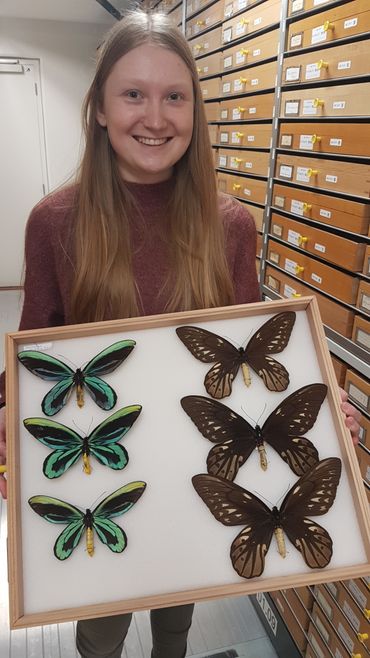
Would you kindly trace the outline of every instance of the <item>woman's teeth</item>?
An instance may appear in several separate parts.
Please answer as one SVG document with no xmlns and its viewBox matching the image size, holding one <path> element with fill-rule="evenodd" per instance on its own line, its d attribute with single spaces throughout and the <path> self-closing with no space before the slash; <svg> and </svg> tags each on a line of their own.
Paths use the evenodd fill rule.
<svg viewBox="0 0 370 658">
<path fill-rule="evenodd" d="M 145 144 L 143 145 L 157 146 L 161 145 L 165 143 L 170 139 L 168 138 L 156 138 L 158 139 L 153 138 L 139 137 L 135 137 L 136 140 L 140 143 Z"/>
</svg>

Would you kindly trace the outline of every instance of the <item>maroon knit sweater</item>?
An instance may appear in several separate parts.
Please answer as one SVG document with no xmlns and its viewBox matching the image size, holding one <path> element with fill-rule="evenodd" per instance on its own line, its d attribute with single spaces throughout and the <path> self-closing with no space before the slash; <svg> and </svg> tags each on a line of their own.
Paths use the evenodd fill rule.
<svg viewBox="0 0 370 658">
<path fill-rule="evenodd" d="M 70 298 L 73 273 L 73 260 L 67 247 L 73 219 L 75 188 L 71 187 L 59 191 L 41 201 L 32 211 L 27 225 L 25 250 L 26 270 L 23 309 L 19 329 L 33 329 L 70 324 Z M 136 200 L 142 216 L 132 219 L 131 232 L 134 274 L 141 300 L 141 315 L 161 314 L 165 311 L 166 299 L 159 294 L 168 272 L 168 258 L 167 247 L 161 239 L 159 229 L 172 186 L 172 180 L 156 184 L 128 184 Z M 242 205 L 231 197 L 225 204 L 225 198 L 221 201 L 226 238 L 226 253 L 234 287 L 236 304 L 259 301 L 260 297 L 255 265 L 256 243 L 256 231 L 253 218 Z M 4 373 L 0 380 L 0 403 L 4 401 Z"/>
</svg>

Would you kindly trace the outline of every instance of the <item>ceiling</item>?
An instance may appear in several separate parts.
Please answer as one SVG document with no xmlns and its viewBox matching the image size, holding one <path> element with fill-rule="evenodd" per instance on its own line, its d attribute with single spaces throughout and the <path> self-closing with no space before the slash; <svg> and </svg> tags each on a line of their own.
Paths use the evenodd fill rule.
<svg viewBox="0 0 370 658">
<path fill-rule="evenodd" d="M 30 19 L 41 19 L 67 21 L 72 21 L 92 23 L 112 24 L 113 16 L 95 0 L 0 0 L 0 17 L 8 17 Z M 128 0 L 109 0 L 110 4 L 122 13 L 133 3 Z"/>
</svg>

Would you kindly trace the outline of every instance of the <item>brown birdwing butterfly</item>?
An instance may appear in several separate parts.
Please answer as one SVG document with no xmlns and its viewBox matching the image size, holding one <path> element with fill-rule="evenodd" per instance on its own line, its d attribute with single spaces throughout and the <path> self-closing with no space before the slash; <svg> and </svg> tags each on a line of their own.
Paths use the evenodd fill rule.
<svg viewBox="0 0 370 658">
<path fill-rule="evenodd" d="M 261 469 L 267 470 L 267 460 L 264 444 L 265 442 L 275 449 L 296 475 L 302 475 L 318 462 L 318 453 L 315 447 L 303 434 L 313 427 L 327 391 L 327 385 L 316 383 L 302 387 L 283 400 L 269 416 L 263 425 L 252 427 L 247 421 L 225 405 L 215 400 L 201 396 L 188 396 L 181 399 L 181 405 L 203 436 L 216 445 L 208 454 L 207 469 L 209 474 L 234 481 L 240 467 L 245 463 L 255 448 L 259 451 Z"/>
<path fill-rule="evenodd" d="M 245 348 L 237 348 L 225 339 L 205 329 L 191 326 L 183 326 L 176 329 L 177 335 L 193 355 L 199 360 L 206 363 L 216 362 L 205 376 L 204 382 L 207 393 L 214 398 L 219 399 L 229 396 L 232 390 L 232 383 L 241 366 L 246 386 L 250 385 L 249 365 L 261 378 L 269 391 L 285 391 L 289 384 L 289 374 L 284 366 L 269 355 L 279 353 L 287 346 L 296 317 L 295 312 L 283 312 L 274 316 L 262 325 L 249 341 Z"/>
<path fill-rule="evenodd" d="M 265 563 L 265 556 L 269 548 L 273 534 L 276 536 L 279 553 L 285 558 L 284 532 L 295 547 L 300 552 L 308 567 L 313 568 L 325 568 L 332 558 L 332 541 L 327 531 L 307 516 L 320 516 L 328 512 L 334 502 L 341 473 L 341 460 L 337 458 L 328 458 L 319 462 L 299 479 L 286 495 L 280 508 L 275 507 L 271 509 L 255 495 L 232 482 L 209 475 L 197 475 L 192 478 L 194 487 L 215 518 L 226 526 L 241 525 L 245 526 L 231 544 L 230 555 L 233 567 L 240 577 L 247 578 L 259 577 L 263 572 Z"/>
</svg>

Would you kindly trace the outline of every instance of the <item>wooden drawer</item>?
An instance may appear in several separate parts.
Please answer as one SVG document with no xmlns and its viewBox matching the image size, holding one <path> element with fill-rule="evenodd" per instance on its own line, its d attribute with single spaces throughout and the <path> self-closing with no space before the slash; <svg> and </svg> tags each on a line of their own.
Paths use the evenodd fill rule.
<svg viewBox="0 0 370 658">
<path fill-rule="evenodd" d="M 249 8 L 256 4 L 260 0 L 225 0 L 224 5 L 224 19 L 230 18 L 230 17 L 248 7 Z"/>
<path fill-rule="evenodd" d="M 186 14 L 187 18 L 188 16 L 204 7 L 204 8 L 211 4 L 212 4 L 213 0 L 187 0 L 186 5 Z"/>
<path fill-rule="evenodd" d="M 352 340 L 361 347 L 369 351 L 370 353 L 370 321 L 358 315 L 356 315 L 354 322 L 352 337 Z"/>
<path fill-rule="evenodd" d="M 262 181 L 246 177 L 231 175 L 217 172 L 217 176 L 219 183 L 219 189 L 234 196 L 256 203 L 262 204 L 266 204 L 267 186 L 267 181 Z"/>
<path fill-rule="evenodd" d="M 309 225 L 281 216 L 276 213 L 272 213 L 270 233 L 274 236 L 322 259 L 339 266 L 352 272 L 360 272 L 362 268 L 363 256 L 365 249 L 365 245 L 342 237 L 338 235 L 324 231 Z"/>
<path fill-rule="evenodd" d="M 280 0 L 266 0 L 263 3 L 227 21 L 223 25 L 223 34 L 222 39 L 223 43 L 228 43 L 254 33 L 258 30 L 262 30 L 271 25 L 279 22 L 280 18 L 281 4 Z"/>
<path fill-rule="evenodd" d="M 345 384 L 345 389 L 347 392 L 350 399 L 361 409 L 370 415 L 370 383 L 358 374 L 351 370 L 347 370 Z"/>
<path fill-rule="evenodd" d="M 192 53 L 195 58 L 205 55 L 217 49 L 221 46 L 222 42 L 222 27 L 218 27 L 203 35 L 199 35 L 196 39 L 189 40 L 189 46 L 191 49 Z"/>
<path fill-rule="evenodd" d="M 370 277 L 370 245 L 368 245 L 365 251 L 364 261 L 363 268 L 363 274 L 364 274 Z"/>
<path fill-rule="evenodd" d="M 365 313 L 370 315 L 370 283 L 363 280 L 360 284 L 356 304 L 357 308 L 358 308 Z"/>
<path fill-rule="evenodd" d="M 314 45 L 333 42 L 337 40 L 368 32 L 370 29 L 370 8 L 368 0 L 353 0 L 337 7 L 333 8 L 329 7 L 318 14 L 305 18 L 290 25 L 288 31 L 288 50 L 308 47 Z"/>
<path fill-rule="evenodd" d="M 262 253 L 263 241 L 263 237 L 261 233 L 257 232 L 256 252 L 256 254 L 257 258 L 261 258 Z"/>
<path fill-rule="evenodd" d="M 253 64 L 266 59 L 277 57 L 279 41 L 279 30 L 274 30 L 265 35 L 260 36 L 256 38 L 248 40 L 248 42 L 224 50 L 222 56 L 223 61 L 222 66 L 223 70 L 226 71 L 245 65 Z"/>
<path fill-rule="evenodd" d="M 331 354 L 331 357 L 332 363 L 338 384 L 339 386 L 343 388 L 344 386 L 345 378 L 347 367 L 347 365 L 343 362 Z"/>
<path fill-rule="evenodd" d="M 200 86 L 202 91 L 202 95 L 205 101 L 206 99 L 216 98 L 220 96 L 220 78 L 218 77 L 216 78 L 211 78 L 200 82 Z"/>
<path fill-rule="evenodd" d="M 169 14 L 169 16 L 174 23 L 178 26 L 182 23 L 182 15 L 183 11 L 182 4 L 181 4 Z"/>
<path fill-rule="evenodd" d="M 310 288 L 300 281 L 291 277 L 287 274 L 276 269 L 267 264 L 265 276 L 265 285 L 283 297 L 287 298 L 291 298 L 315 294 L 319 307 L 321 316 L 323 323 L 347 338 L 351 338 L 355 313 L 332 300 L 317 292 L 316 293 Z"/>
<path fill-rule="evenodd" d="M 276 175 L 279 179 L 286 180 L 305 186 L 349 194 L 358 197 L 370 198 L 370 165 L 368 165 L 330 160 L 280 154 L 277 156 Z"/>
<path fill-rule="evenodd" d="M 283 72 L 283 84 L 288 84 L 300 82 L 325 81 L 358 76 L 369 75 L 370 71 L 370 40 L 367 39 L 362 41 L 324 49 L 287 58 L 284 63 Z"/>
<path fill-rule="evenodd" d="M 294 16 L 299 12 L 308 11 L 308 10 L 323 6 L 323 8 L 328 5 L 332 4 L 337 0 L 289 0 L 288 13 L 289 16 Z"/>
<path fill-rule="evenodd" d="M 219 149 L 218 158 L 218 167 L 222 167 L 228 169 L 239 172 L 268 177 L 268 172 L 269 160 L 270 156 L 269 153 L 261 153 L 257 151 L 239 150 L 223 149 Z M 361 269 L 363 263 L 361 261 Z"/>
<path fill-rule="evenodd" d="M 307 152 L 328 153 L 332 153 L 340 155 L 349 155 L 369 157 L 370 131 L 370 124 L 336 123 L 314 123 L 281 123 L 280 127 L 279 142 L 280 147 L 286 149 L 301 150 Z"/>
<path fill-rule="evenodd" d="M 254 97 L 244 97 L 243 99 L 225 100 L 220 102 L 220 121 L 231 121 L 252 120 L 267 118 L 272 118 L 274 99 L 274 93 L 262 94 Z"/>
<path fill-rule="evenodd" d="M 220 22 L 223 18 L 223 0 L 219 0 L 193 18 L 187 21 L 186 24 L 185 34 L 188 39 L 197 35 Z"/>
<path fill-rule="evenodd" d="M 318 88 L 286 91 L 282 93 L 281 112 L 281 116 L 289 117 L 308 117 L 312 118 L 333 117 L 362 116 L 368 116 L 370 103 L 370 83 L 358 83 L 351 85 L 331 86 Z"/>
<path fill-rule="evenodd" d="M 257 231 L 262 232 L 263 232 L 263 226 L 264 208 L 253 206 L 250 204 L 244 202 L 243 205 L 250 213 L 253 216 L 255 223 Z"/>
<path fill-rule="evenodd" d="M 217 52 L 205 57 L 201 58 L 197 60 L 197 71 L 200 78 L 207 76 L 219 74 L 222 64 L 222 60 L 221 53 Z"/>
<path fill-rule="evenodd" d="M 218 126 L 214 124 L 210 124 L 208 127 L 209 136 L 210 138 L 211 144 L 217 144 L 218 130 Z"/>
<path fill-rule="evenodd" d="M 360 440 L 361 444 L 365 445 L 369 450 L 370 448 L 370 420 L 363 414 L 360 420 Z"/>
<path fill-rule="evenodd" d="M 272 126 L 269 124 L 236 124 L 231 125 L 223 125 L 219 127 L 218 143 L 222 145 L 237 146 L 242 146 L 250 148 L 270 148 L 272 140 Z"/>
<path fill-rule="evenodd" d="M 218 149 L 216 148 L 212 148 L 212 152 L 213 162 L 215 169 L 218 165 Z"/>
<path fill-rule="evenodd" d="M 277 62 L 270 63 L 246 69 L 226 75 L 221 78 L 221 96 L 241 94 L 247 94 L 266 89 L 274 89 L 276 85 L 277 73 Z"/>
<path fill-rule="evenodd" d="M 204 105 L 206 117 L 208 122 L 217 121 L 218 121 L 219 117 L 220 109 L 220 103 L 218 102 L 211 102 L 209 103 L 205 103 Z"/>
<path fill-rule="evenodd" d="M 306 282 L 322 291 L 334 296 L 339 300 L 350 304 L 354 304 L 357 296 L 358 286 L 358 279 L 348 274 L 342 272 L 328 265 L 314 259 L 308 255 L 298 252 L 286 246 L 276 242 L 270 238 L 268 244 L 268 251 L 267 258 L 270 263 L 277 265 L 287 272 Z"/>
<path fill-rule="evenodd" d="M 314 591 L 315 596 L 318 601 L 321 608 L 324 612 L 326 617 L 330 620 L 337 634 L 340 637 L 350 656 L 365 656 L 365 649 L 363 644 L 359 640 L 355 631 L 348 622 L 344 616 L 342 611 L 337 607 L 334 601 L 324 585 L 316 585 Z M 326 657 L 326 653 L 324 652 L 324 656 Z"/>
<path fill-rule="evenodd" d="M 281 209 L 299 216 L 314 220 L 318 222 L 360 234 L 367 235 L 370 225 L 370 205 L 362 204 L 357 202 L 299 189 L 293 187 L 274 184 L 273 191 L 273 204 L 277 209 Z"/>
</svg>

